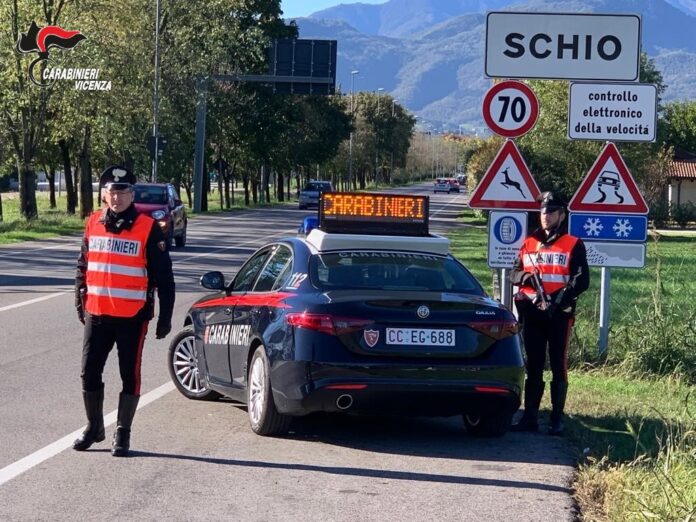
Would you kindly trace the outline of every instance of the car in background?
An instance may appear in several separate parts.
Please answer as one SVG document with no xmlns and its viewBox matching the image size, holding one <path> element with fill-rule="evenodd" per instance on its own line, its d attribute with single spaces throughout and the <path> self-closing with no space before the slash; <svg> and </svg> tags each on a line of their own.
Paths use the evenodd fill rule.
<svg viewBox="0 0 696 522">
<path fill-rule="evenodd" d="M 450 193 L 452 188 L 447 178 L 437 178 L 434 182 L 433 191 L 434 193 L 441 192 L 445 192 Z"/>
<path fill-rule="evenodd" d="M 460 192 L 460 186 L 459 181 L 453 178 L 449 178 L 448 181 L 450 185 L 451 189 L 451 191 L 456 192 Z"/>
<path fill-rule="evenodd" d="M 300 192 L 299 199 L 299 209 L 305 209 L 311 207 L 318 207 L 320 194 L 327 192 L 333 192 L 333 184 L 329 181 L 321 181 L 313 180 L 308 182 Z"/>
<path fill-rule="evenodd" d="M 500 436 L 508 430 L 513 413 L 519 408 L 524 379 L 524 365 L 517 320 L 509 310 L 489 296 L 468 269 L 449 253 L 449 239 L 428 233 L 428 196 L 336 192 L 322 194 L 318 225 L 306 237 L 294 236 L 276 240 L 255 251 L 229 281 L 220 270 L 204 273 L 200 285 L 215 292 L 196 301 L 187 312 L 182 330 L 173 338 L 168 351 L 168 371 L 177 390 L 191 400 L 211 400 L 224 396 L 246 406 L 251 430 L 262 436 L 287 433 L 293 417 L 319 412 L 378 415 L 461 416 L 467 431 L 473 436 Z"/>
<path fill-rule="evenodd" d="M 168 247 L 174 242 L 178 248 L 185 246 L 187 237 L 187 214 L 186 207 L 180 198 L 174 186 L 170 183 L 137 183 L 134 187 L 134 204 L 138 213 L 149 215 L 158 223 L 166 238 Z"/>
</svg>

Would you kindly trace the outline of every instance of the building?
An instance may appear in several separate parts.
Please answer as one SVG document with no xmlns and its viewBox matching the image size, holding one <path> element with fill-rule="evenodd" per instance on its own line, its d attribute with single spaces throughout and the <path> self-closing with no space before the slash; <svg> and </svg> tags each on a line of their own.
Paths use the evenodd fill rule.
<svg viewBox="0 0 696 522">
<path fill-rule="evenodd" d="M 668 206 L 690 203 L 696 204 L 696 154 L 678 149 L 675 152 L 674 157 L 668 168 L 667 175 L 669 180 L 668 193 Z"/>
</svg>

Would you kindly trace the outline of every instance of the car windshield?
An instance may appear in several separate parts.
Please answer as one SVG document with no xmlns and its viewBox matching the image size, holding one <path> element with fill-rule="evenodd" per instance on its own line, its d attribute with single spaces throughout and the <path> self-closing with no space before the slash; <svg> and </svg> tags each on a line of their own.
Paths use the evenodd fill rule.
<svg viewBox="0 0 696 522">
<path fill-rule="evenodd" d="M 154 186 L 135 186 L 135 197 L 134 201 L 137 203 L 156 204 L 167 204 L 167 197 L 166 188 Z"/>
<path fill-rule="evenodd" d="M 463 265 L 452 258 L 426 254 L 374 251 L 357 251 L 355 252 L 340 252 L 314 255 L 310 260 L 310 277 L 314 284 L 324 290 L 361 288 L 366 289 L 382 289 L 420 291 L 458 292 L 480 295 L 485 295 L 482 287 Z"/>
<path fill-rule="evenodd" d="M 310 182 L 305 186 L 304 191 L 326 191 L 331 190 L 331 187 L 329 183 L 322 183 Z"/>
</svg>

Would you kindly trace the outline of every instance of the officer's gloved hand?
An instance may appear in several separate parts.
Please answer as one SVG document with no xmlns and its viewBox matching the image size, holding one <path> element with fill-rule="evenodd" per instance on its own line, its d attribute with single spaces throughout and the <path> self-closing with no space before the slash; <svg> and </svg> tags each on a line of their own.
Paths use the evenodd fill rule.
<svg viewBox="0 0 696 522">
<path fill-rule="evenodd" d="M 80 304 L 76 306 L 77 315 L 80 322 L 84 325 L 85 323 L 85 319 L 84 312 L 83 308 L 81 304 Z"/>
<path fill-rule="evenodd" d="M 161 339 L 165 338 L 172 328 L 171 321 L 167 319 L 159 318 L 156 327 L 156 339 Z"/>
</svg>

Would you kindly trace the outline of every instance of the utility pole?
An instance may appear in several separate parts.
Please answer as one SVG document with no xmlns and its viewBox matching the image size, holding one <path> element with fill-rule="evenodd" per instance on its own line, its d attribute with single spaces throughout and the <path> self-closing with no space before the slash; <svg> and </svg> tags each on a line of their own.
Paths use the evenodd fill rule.
<svg viewBox="0 0 696 522">
<path fill-rule="evenodd" d="M 378 129 L 379 125 L 380 103 L 381 95 L 380 97 L 380 92 L 384 91 L 384 88 L 381 87 L 377 89 L 377 108 L 375 120 L 375 179 L 376 183 L 379 183 L 378 154 L 379 156 L 379 134 Z"/>
<path fill-rule="evenodd" d="M 349 137 L 349 173 L 348 177 L 349 191 L 353 189 L 352 161 L 353 139 L 353 131 L 351 130 Z M 359 70 L 351 70 L 351 82 L 350 101 L 350 105 L 351 125 L 352 123 L 354 108 L 354 81 L 355 75 L 359 74 Z"/>
<path fill-rule="evenodd" d="M 160 145 L 158 135 L 158 125 L 159 89 L 159 37 L 160 15 L 160 0 L 156 0 L 155 41 L 155 62 L 154 66 L 155 70 L 153 102 L 153 134 L 155 146 L 154 147 L 154 153 L 152 163 L 152 183 L 157 182 L 159 149 Z"/>
</svg>

